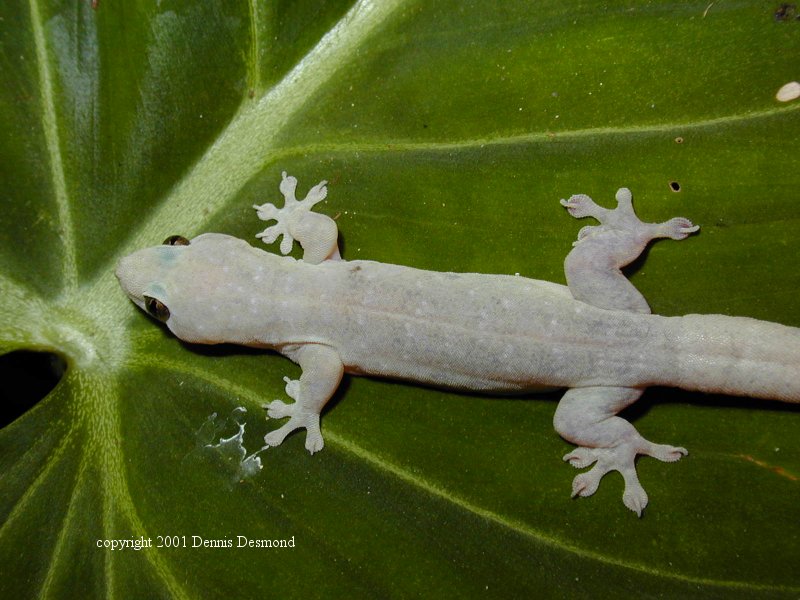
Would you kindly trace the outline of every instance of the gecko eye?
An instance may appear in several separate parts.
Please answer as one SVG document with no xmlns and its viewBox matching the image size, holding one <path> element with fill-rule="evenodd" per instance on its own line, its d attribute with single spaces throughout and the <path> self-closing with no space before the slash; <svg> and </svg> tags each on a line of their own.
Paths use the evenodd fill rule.
<svg viewBox="0 0 800 600">
<path fill-rule="evenodd" d="M 190 241 L 186 238 L 182 236 L 178 235 L 173 235 L 164 240 L 162 244 L 164 245 L 177 246 L 185 246 L 190 245 Z"/>
<path fill-rule="evenodd" d="M 156 299 L 149 296 L 144 296 L 145 308 L 148 313 L 155 318 L 165 323 L 170 317 L 170 312 L 166 305 Z"/>
</svg>

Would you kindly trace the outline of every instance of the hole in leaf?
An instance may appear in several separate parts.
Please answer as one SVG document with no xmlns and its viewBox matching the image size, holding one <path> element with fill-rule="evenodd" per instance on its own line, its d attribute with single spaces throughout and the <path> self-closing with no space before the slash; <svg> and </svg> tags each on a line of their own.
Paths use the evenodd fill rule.
<svg viewBox="0 0 800 600">
<path fill-rule="evenodd" d="M 66 361 L 55 353 L 20 350 L 0 356 L 0 427 L 4 427 L 29 410 L 48 394 L 58 384 L 66 369 Z"/>
<path fill-rule="evenodd" d="M 681 188 L 680 184 L 676 181 L 671 181 L 669 184 L 670 189 L 674 192 L 678 192 L 682 189 Z"/>
</svg>

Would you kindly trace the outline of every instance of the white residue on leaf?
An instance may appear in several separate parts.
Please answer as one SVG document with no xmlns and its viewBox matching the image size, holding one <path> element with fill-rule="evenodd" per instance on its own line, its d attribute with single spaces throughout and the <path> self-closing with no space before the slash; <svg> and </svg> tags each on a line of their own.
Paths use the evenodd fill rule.
<svg viewBox="0 0 800 600">
<path fill-rule="evenodd" d="M 240 481 L 255 475 L 263 468 L 259 454 L 269 447 L 265 446 L 249 455 L 244 445 L 244 436 L 246 424 L 245 417 L 247 410 L 243 407 L 236 407 L 228 418 L 220 419 L 216 413 L 212 413 L 206 420 L 196 434 L 197 441 L 199 447 L 217 452 L 222 459 L 235 470 L 234 481 Z M 236 426 L 239 430 L 230 437 L 220 437 L 218 443 L 211 443 L 221 431 L 232 428 L 230 426 Z"/>
</svg>

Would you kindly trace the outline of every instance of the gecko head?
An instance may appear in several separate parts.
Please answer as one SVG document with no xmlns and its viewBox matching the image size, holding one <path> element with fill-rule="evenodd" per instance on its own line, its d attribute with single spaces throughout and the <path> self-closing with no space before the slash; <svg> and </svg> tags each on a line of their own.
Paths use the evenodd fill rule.
<svg viewBox="0 0 800 600">
<path fill-rule="evenodd" d="M 167 322 L 170 316 L 168 290 L 165 284 L 169 279 L 178 257 L 184 250 L 183 246 L 189 245 L 189 241 L 180 236 L 172 236 L 165 240 L 163 245 L 142 249 L 121 259 L 118 264 L 115 273 L 121 287 L 128 297 L 143 310 L 160 321 Z"/>
</svg>

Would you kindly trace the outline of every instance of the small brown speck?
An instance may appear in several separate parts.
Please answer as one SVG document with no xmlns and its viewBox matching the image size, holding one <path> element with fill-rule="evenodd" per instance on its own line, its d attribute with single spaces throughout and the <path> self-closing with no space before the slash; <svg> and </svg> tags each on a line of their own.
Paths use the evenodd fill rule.
<svg viewBox="0 0 800 600">
<path fill-rule="evenodd" d="M 778 6 L 774 14 L 775 20 L 779 22 L 784 21 L 788 21 L 795 17 L 796 13 L 796 5 L 787 3 L 783 3 Z"/>
</svg>

